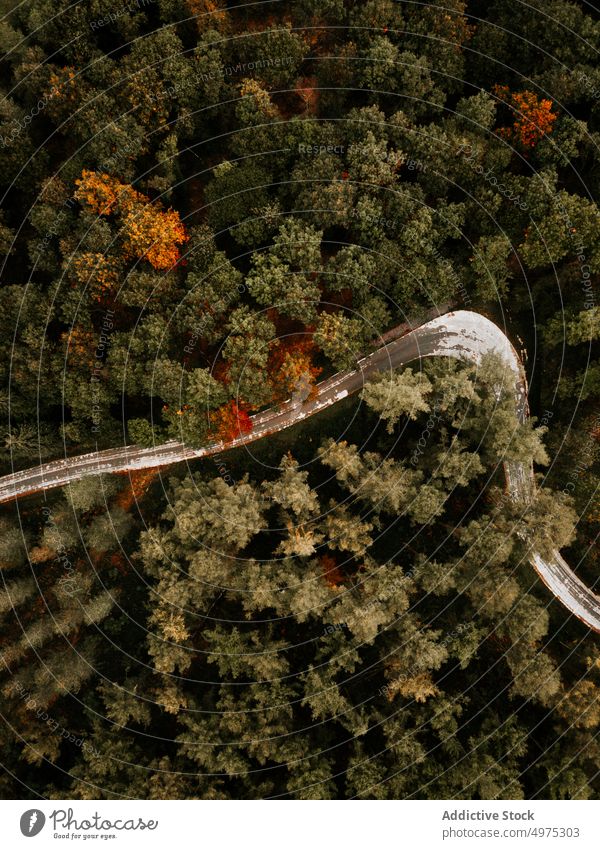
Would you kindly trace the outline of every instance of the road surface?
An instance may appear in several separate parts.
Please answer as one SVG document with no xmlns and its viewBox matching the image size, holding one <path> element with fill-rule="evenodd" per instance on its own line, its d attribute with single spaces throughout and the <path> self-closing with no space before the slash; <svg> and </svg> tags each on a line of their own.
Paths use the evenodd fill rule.
<svg viewBox="0 0 600 849">
<path fill-rule="evenodd" d="M 312 398 L 303 402 L 292 400 L 252 417 L 253 430 L 226 444 L 217 442 L 195 450 L 176 440 L 150 448 L 127 446 L 54 461 L 0 478 L 0 503 L 34 492 L 61 486 L 88 476 L 157 467 L 216 454 L 254 441 L 284 429 L 362 389 L 366 380 L 377 373 L 408 364 L 426 357 L 445 356 L 477 363 L 485 353 L 493 352 L 501 356 L 513 373 L 517 418 L 522 423 L 528 418 L 527 381 L 521 360 L 505 334 L 491 321 L 475 312 L 460 310 L 435 318 L 391 341 L 359 360 L 355 369 L 336 374 L 318 384 Z M 557 550 L 546 556 L 532 552 L 531 562 L 542 581 L 567 609 L 594 631 L 600 632 L 600 598 L 575 575 Z M 532 465 L 506 462 L 504 466 L 509 494 L 514 500 L 526 504 L 536 496 Z"/>
</svg>

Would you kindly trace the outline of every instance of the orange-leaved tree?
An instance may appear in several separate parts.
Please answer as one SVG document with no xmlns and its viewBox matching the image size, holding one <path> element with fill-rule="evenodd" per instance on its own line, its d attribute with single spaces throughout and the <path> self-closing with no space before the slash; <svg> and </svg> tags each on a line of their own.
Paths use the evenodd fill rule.
<svg viewBox="0 0 600 849">
<path fill-rule="evenodd" d="M 526 149 L 534 148 L 543 137 L 551 132 L 555 121 L 558 116 L 552 112 L 552 101 L 548 99 L 539 99 L 535 93 L 527 90 L 520 92 L 510 92 L 508 86 L 496 85 L 492 92 L 509 107 L 515 116 L 512 126 L 499 128 L 496 133 L 501 137 Z"/>
<path fill-rule="evenodd" d="M 186 4 L 190 12 L 194 17 L 199 30 L 213 29 L 217 30 L 226 25 L 228 21 L 227 3 L 223 0 L 186 0 Z"/>
<path fill-rule="evenodd" d="M 244 407 L 243 403 L 238 404 L 233 399 L 222 405 L 210 414 L 211 428 L 211 435 L 226 443 L 232 441 L 241 435 L 252 431 L 252 421 L 247 411 Z"/>
<path fill-rule="evenodd" d="M 271 347 L 268 364 L 268 371 L 273 391 L 273 401 L 278 402 L 284 400 L 296 390 L 308 390 L 308 394 L 311 392 L 322 369 L 313 365 L 313 358 L 316 347 L 310 338 L 285 341 L 279 341 Z"/>
<path fill-rule="evenodd" d="M 124 184 L 107 174 L 84 170 L 81 179 L 76 181 L 77 189 L 75 196 L 79 201 L 97 214 L 103 216 L 116 215 L 123 231 L 125 253 L 128 258 L 145 258 L 157 269 L 163 270 L 171 268 L 180 258 L 179 248 L 188 238 L 183 224 L 177 212 L 173 210 L 164 211 L 145 196 L 128 185 Z"/>
<path fill-rule="evenodd" d="M 96 359 L 95 352 L 98 341 L 97 334 L 94 333 L 92 329 L 85 329 L 80 326 L 76 325 L 68 332 L 61 333 L 61 341 L 65 348 L 64 357 L 70 359 L 69 368 L 78 368 L 85 372 L 88 368 L 91 369 Z"/>
<path fill-rule="evenodd" d="M 319 559 L 320 566 L 321 566 L 324 578 L 329 587 L 336 588 L 345 581 L 343 573 L 339 569 L 336 559 L 332 556 L 328 554 L 323 554 Z"/>
</svg>

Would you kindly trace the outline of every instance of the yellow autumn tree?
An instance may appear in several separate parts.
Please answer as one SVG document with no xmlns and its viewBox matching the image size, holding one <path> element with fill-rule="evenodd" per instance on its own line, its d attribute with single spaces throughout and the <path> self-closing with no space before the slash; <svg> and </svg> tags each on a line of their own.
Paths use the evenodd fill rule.
<svg viewBox="0 0 600 849">
<path fill-rule="evenodd" d="M 96 252 L 85 252 L 74 255 L 68 269 L 73 279 L 73 285 L 85 286 L 94 300 L 99 301 L 113 291 L 119 280 L 119 272 L 117 264 L 112 257 Z"/>
<path fill-rule="evenodd" d="M 125 254 L 129 258 L 147 259 L 155 269 L 163 270 L 171 268 L 180 258 L 179 248 L 188 238 L 178 213 L 173 210 L 165 211 L 149 200 L 146 196 L 109 175 L 93 171 L 83 170 L 81 179 L 76 181 L 77 188 L 75 196 L 82 204 L 98 215 L 104 216 L 115 215 L 119 221 L 123 233 Z"/>
<path fill-rule="evenodd" d="M 123 223 L 126 236 L 125 246 L 129 254 L 139 258 L 144 257 L 157 269 L 167 269 L 173 266 L 180 258 L 178 246 L 186 241 L 186 235 L 184 227 L 177 212 L 173 210 L 162 212 L 148 202 L 144 205 L 137 204 L 126 216 Z"/>
<path fill-rule="evenodd" d="M 200 31 L 205 31 L 211 29 L 221 30 L 227 24 L 229 19 L 225 0 L 187 0 L 186 4 L 189 11 L 196 19 L 197 26 Z"/>
<path fill-rule="evenodd" d="M 61 341 L 64 346 L 65 356 L 69 358 L 72 364 L 84 371 L 92 368 L 95 360 L 95 350 L 97 343 L 97 337 L 92 329 L 86 329 L 77 326 L 61 335 Z"/>
</svg>

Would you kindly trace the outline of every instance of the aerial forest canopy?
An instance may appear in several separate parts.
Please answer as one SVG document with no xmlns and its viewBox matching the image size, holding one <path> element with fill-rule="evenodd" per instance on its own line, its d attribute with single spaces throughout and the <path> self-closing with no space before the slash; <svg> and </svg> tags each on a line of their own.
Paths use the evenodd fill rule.
<svg viewBox="0 0 600 849">
<path fill-rule="evenodd" d="M 555 599 L 530 565 L 531 553 L 560 549 L 579 578 L 592 589 L 600 577 L 600 300 L 600 16 L 589 3 L 566 0 L 434 0 L 425 4 L 387 0 L 276 0 L 247 4 L 217 0 L 0 0 L 0 283 L 2 398 L 0 476 L 61 458 L 122 446 L 222 445 L 219 455 L 165 467 L 93 476 L 0 505 L 0 798 L 170 799 L 597 799 L 600 793 L 600 646 L 597 636 Z M 474 310 L 502 327 L 526 367 L 531 419 L 518 421 L 513 374 L 493 351 L 474 363 L 431 357 L 369 377 L 360 389 L 310 417 L 299 414 L 319 386 L 399 335 L 452 310 Z M 255 416 L 287 403 L 300 412 L 292 426 L 241 447 L 230 446 L 253 431 Z M 537 493 L 530 502 L 510 497 L 503 464 L 533 465 Z"/>
</svg>

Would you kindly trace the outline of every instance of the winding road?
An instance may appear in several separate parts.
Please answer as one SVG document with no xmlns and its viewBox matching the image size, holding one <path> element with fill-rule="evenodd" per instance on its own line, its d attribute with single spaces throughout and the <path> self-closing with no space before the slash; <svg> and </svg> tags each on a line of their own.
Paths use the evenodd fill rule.
<svg viewBox="0 0 600 849">
<path fill-rule="evenodd" d="M 527 383 L 522 362 L 506 335 L 490 320 L 475 312 L 459 310 L 433 319 L 412 330 L 404 328 L 404 335 L 394 339 L 358 361 L 355 369 L 336 374 L 318 384 L 311 398 L 304 401 L 294 399 L 252 417 L 253 430 L 226 444 L 217 442 L 196 450 L 174 441 L 150 448 L 125 446 L 54 461 L 0 478 L 0 503 L 38 491 L 58 487 L 87 476 L 157 467 L 220 453 L 280 431 L 362 389 L 365 381 L 374 374 L 404 365 L 425 357 L 445 356 L 477 363 L 485 353 L 493 352 L 501 356 L 514 375 L 517 418 L 522 423 L 528 418 Z M 540 578 L 557 599 L 587 626 L 600 634 L 600 598 L 576 576 L 557 550 L 544 557 L 533 551 L 530 560 Z M 516 501 L 526 504 L 536 496 L 532 465 L 505 462 L 504 466 L 509 494 Z"/>
</svg>

